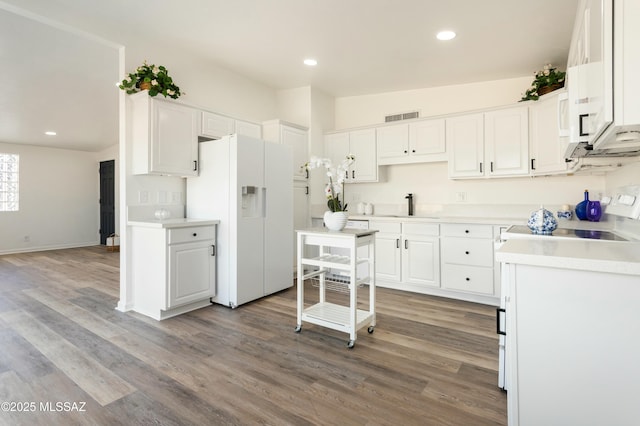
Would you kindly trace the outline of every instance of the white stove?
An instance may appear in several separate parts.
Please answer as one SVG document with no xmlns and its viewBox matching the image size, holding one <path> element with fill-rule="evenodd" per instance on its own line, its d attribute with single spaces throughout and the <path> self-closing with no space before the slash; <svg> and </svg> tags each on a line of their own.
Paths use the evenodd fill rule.
<svg viewBox="0 0 640 426">
<path fill-rule="evenodd" d="M 553 231 L 551 235 L 546 235 L 534 234 L 527 226 L 521 225 L 512 225 L 501 233 L 501 239 L 504 240 L 519 238 L 523 238 L 552 239 L 556 238 L 573 239 L 584 239 L 604 241 L 611 241 L 626 242 L 630 240 L 610 230 L 592 229 L 581 229 L 559 228 Z"/>
</svg>

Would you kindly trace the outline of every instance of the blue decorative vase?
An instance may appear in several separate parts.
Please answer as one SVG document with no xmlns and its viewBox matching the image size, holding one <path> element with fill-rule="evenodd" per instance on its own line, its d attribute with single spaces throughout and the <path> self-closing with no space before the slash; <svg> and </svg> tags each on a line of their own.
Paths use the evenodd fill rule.
<svg viewBox="0 0 640 426">
<path fill-rule="evenodd" d="M 586 216 L 589 221 L 596 222 L 598 222 L 600 219 L 602 215 L 602 210 L 601 205 L 599 201 L 590 201 L 587 203 Z"/>
<path fill-rule="evenodd" d="M 587 217 L 587 205 L 589 202 L 589 195 L 588 190 L 584 190 L 584 200 L 577 204 L 575 208 L 576 216 L 579 220 L 588 220 Z"/>
<path fill-rule="evenodd" d="M 529 219 L 527 224 L 532 233 L 542 235 L 551 235 L 554 230 L 556 229 L 558 224 L 556 219 L 551 211 L 544 209 L 542 205 L 540 209 L 532 213 Z"/>
</svg>

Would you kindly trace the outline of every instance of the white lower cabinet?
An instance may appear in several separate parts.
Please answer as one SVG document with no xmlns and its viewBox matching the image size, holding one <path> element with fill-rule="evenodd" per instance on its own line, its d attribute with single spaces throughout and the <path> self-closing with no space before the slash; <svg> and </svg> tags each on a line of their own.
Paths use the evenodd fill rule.
<svg viewBox="0 0 640 426">
<path fill-rule="evenodd" d="M 425 287 L 439 287 L 439 224 L 389 222 L 385 221 L 370 221 L 369 228 L 380 231 L 376 234 L 376 277 L 380 285 L 387 287 L 402 289 L 419 292 Z"/>
<path fill-rule="evenodd" d="M 442 264 L 442 288 L 457 291 L 497 297 L 494 280 L 493 225 L 465 224 L 443 224 L 441 228 Z"/>
<path fill-rule="evenodd" d="M 133 310 L 158 320 L 167 318 L 211 304 L 210 299 L 215 296 L 215 274 L 216 266 L 215 225 L 168 228 L 158 226 L 152 227 L 144 226 L 132 226 L 132 242 L 133 254 L 132 271 L 134 287 L 134 306 Z"/>
<path fill-rule="evenodd" d="M 433 287 L 439 287 L 439 277 L 440 273 L 439 262 L 440 255 L 439 250 L 439 225 L 435 224 L 402 223 L 402 235 L 403 239 L 402 246 L 402 272 L 403 280 L 407 283 Z"/>
<path fill-rule="evenodd" d="M 506 309 L 506 368 L 510 380 L 507 395 L 508 424 L 512 426 L 545 425 L 605 425 L 638 425 L 639 413 L 637 396 L 640 392 L 640 346 L 637 339 L 640 322 L 637 303 L 640 298 L 640 276 L 607 272 L 547 267 L 516 263 L 505 263 L 505 285 L 508 290 Z"/>
<path fill-rule="evenodd" d="M 378 231 L 376 235 L 376 278 L 378 286 L 446 297 L 499 306 L 500 285 L 499 267 L 494 258 L 494 237 L 501 227 L 495 225 L 422 222 L 418 220 L 402 221 L 381 219 L 369 221 L 369 229 Z"/>
</svg>

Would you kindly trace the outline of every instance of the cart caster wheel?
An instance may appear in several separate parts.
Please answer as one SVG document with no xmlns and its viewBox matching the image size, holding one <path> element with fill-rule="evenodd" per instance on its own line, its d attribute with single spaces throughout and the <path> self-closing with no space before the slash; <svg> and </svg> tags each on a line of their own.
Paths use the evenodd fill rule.
<svg viewBox="0 0 640 426">
<path fill-rule="evenodd" d="M 374 332 L 374 328 L 373 326 L 369 326 L 367 330 L 369 334 L 370 334 Z"/>
<path fill-rule="evenodd" d="M 348 350 L 349 349 L 352 349 L 355 345 L 355 340 L 350 340 L 347 345 Z"/>
<path fill-rule="evenodd" d="M 300 333 L 302 328 L 302 327 L 303 326 L 299 325 L 293 330 L 297 333 Z"/>
</svg>

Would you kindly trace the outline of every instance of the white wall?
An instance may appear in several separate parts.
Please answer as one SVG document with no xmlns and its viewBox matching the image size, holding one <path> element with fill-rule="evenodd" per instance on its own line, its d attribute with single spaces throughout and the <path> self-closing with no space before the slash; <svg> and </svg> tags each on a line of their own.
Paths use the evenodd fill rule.
<svg viewBox="0 0 640 426">
<path fill-rule="evenodd" d="M 384 123 L 384 117 L 390 114 L 420 110 L 420 117 L 426 117 L 517 103 L 525 90 L 531 85 L 532 77 L 528 77 L 468 84 L 437 87 L 360 96 L 356 96 L 336 98 L 335 105 L 335 130 Z"/>
<path fill-rule="evenodd" d="M 0 212 L 0 254 L 27 251 L 33 251 L 91 245 L 99 244 L 99 179 L 98 166 L 95 153 L 14 144 L 0 143 L 0 152 L 20 154 L 19 195 L 20 199 L 19 212 Z M 26 235 L 30 241 L 25 241 Z"/>
</svg>

